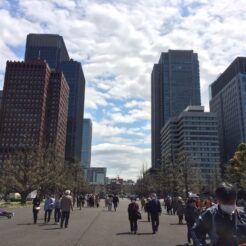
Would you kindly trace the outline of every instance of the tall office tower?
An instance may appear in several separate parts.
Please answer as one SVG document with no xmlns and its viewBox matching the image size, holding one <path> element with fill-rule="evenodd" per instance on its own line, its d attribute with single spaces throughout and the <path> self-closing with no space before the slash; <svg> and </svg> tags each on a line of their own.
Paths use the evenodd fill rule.
<svg viewBox="0 0 246 246">
<path fill-rule="evenodd" d="M 55 149 L 57 154 L 62 158 L 66 157 L 65 156 L 66 132 L 67 128 L 68 109 L 69 91 L 69 87 L 64 76 L 62 72 L 58 72 L 52 71 L 50 76 L 48 94 L 48 101 L 46 119 L 47 124 L 46 127 L 46 142 L 53 145 Z"/>
<path fill-rule="evenodd" d="M 59 153 L 64 159 L 64 149 L 65 145 L 68 95 L 68 86 L 64 78 L 61 74 L 52 72 L 46 62 L 39 60 L 27 62 L 7 62 L 2 103 L 0 134 L 0 162 L 4 160 L 5 156 L 12 152 L 24 147 L 30 148 L 35 147 L 42 147 L 51 144 L 60 147 Z"/>
<path fill-rule="evenodd" d="M 178 117 L 174 117 L 169 119 L 161 131 L 161 154 L 165 164 L 172 160 L 179 164 L 183 161 L 189 162 L 190 166 L 197 170 L 197 175 L 192 174 L 198 178 L 199 173 L 205 184 L 206 183 L 217 175 L 220 176 L 220 157 L 219 146 L 218 127 L 216 113 L 204 112 L 204 106 L 188 106 Z"/>
<path fill-rule="evenodd" d="M 53 34 L 28 34 L 26 44 L 25 61 L 30 61 L 38 59 L 45 60 L 48 62 L 50 68 L 58 68 L 59 64 L 63 61 L 67 61 L 69 60 L 69 56 L 62 36 L 57 35 Z"/>
<path fill-rule="evenodd" d="M 165 124 L 169 118 L 177 116 L 189 105 L 201 105 L 200 92 L 200 80 L 198 54 L 188 50 L 169 50 L 169 51 L 161 54 L 158 64 L 155 64 L 151 75 L 151 104 L 152 113 L 151 111 L 152 129 L 152 167 L 157 167 L 161 164 L 160 141 L 160 133 L 161 129 Z"/>
<path fill-rule="evenodd" d="M 63 72 L 70 89 L 69 96 L 68 121 L 67 128 L 66 151 L 66 160 L 74 160 L 79 161 L 81 160 L 82 140 L 83 125 L 84 107 L 85 80 L 82 68 L 81 63 L 75 61 L 70 59 L 64 42 L 62 37 L 58 35 L 50 34 L 29 34 L 27 37 L 25 60 L 30 60 L 38 58 L 42 59 L 47 61 L 50 67 Z"/>
<path fill-rule="evenodd" d="M 3 93 L 1 118 L 0 135 L 0 159 L 3 161 L 4 156 L 11 152 L 16 150 L 20 147 L 32 147 L 36 146 L 41 147 L 45 138 L 45 134 L 47 99 L 48 87 L 50 75 L 50 70 L 44 61 L 34 61 L 32 62 L 7 62 Z"/>
<path fill-rule="evenodd" d="M 63 72 L 69 85 L 70 90 L 69 101 L 68 122 L 67 129 L 66 152 L 66 160 L 74 160 L 81 161 L 82 143 L 83 124 L 84 108 L 85 84 L 85 80 L 82 68 L 81 63 L 71 60 L 69 61 L 63 62 L 60 64 L 60 68 Z"/>
<path fill-rule="evenodd" d="M 246 142 L 246 57 L 237 57 L 223 73 L 211 84 L 210 89 L 210 112 L 217 112 L 218 122 L 219 134 L 221 153 L 221 160 L 224 165 L 233 155 L 236 150 L 237 146 L 242 142 Z"/>
<path fill-rule="evenodd" d="M 91 164 L 91 157 L 92 139 L 92 123 L 91 119 L 84 119 L 83 122 L 83 131 L 82 138 L 83 146 L 82 144 L 81 162 L 81 166 L 85 168 L 90 168 Z"/>
</svg>

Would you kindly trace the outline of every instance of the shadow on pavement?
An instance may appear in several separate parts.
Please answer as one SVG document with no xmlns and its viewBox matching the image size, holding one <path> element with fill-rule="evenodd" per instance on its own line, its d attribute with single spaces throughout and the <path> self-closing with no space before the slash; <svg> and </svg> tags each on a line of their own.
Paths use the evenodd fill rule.
<svg viewBox="0 0 246 246">
<path fill-rule="evenodd" d="M 119 233 L 115 234 L 118 236 L 123 235 L 133 235 L 129 232 L 124 232 L 123 233 Z"/>
<path fill-rule="evenodd" d="M 141 223 L 152 223 L 149 221 L 138 221 Z"/>
<path fill-rule="evenodd" d="M 35 225 L 32 223 L 20 223 L 15 225 L 23 226 L 30 225 Z"/>
<path fill-rule="evenodd" d="M 150 232 L 148 233 L 137 233 L 137 235 L 154 235 L 154 234 Z"/>
<path fill-rule="evenodd" d="M 61 228 L 45 228 L 47 229 L 42 229 L 45 230 L 61 230 Z"/>
<path fill-rule="evenodd" d="M 139 236 L 144 235 L 153 235 L 153 233 L 137 233 L 136 235 L 129 232 L 122 232 L 124 233 L 119 233 L 115 234 L 118 236 L 123 235 L 134 235 L 132 236 L 141 235 Z"/>
<path fill-rule="evenodd" d="M 186 224 L 173 223 L 168 224 L 170 225 L 181 226 L 185 226 Z"/>
</svg>

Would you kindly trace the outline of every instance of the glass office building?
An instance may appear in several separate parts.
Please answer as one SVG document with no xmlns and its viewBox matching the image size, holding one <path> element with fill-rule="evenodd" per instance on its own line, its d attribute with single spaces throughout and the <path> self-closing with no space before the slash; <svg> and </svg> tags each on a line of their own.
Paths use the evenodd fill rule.
<svg viewBox="0 0 246 246">
<path fill-rule="evenodd" d="M 83 122 L 83 130 L 82 139 L 83 145 L 82 144 L 81 162 L 81 166 L 85 168 L 89 168 L 91 165 L 91 157 L 92 139 L 92 123 L 91 119 L 84 119 Z"/>
<path fill-rule="evenodd" d="M 159 63 L 154 65 L 151 76 L 151 101 L 152 141 L 152 167 L 157 167 L 161 164 L 160 141 L 160 133 L 161 129 L 170 118 L 177 116 L 189 105 L 201 105 L 200 92 L 200 79 L 198 55 L 191 50 L 170 50 L 161 54 L 159 61 Z"/>
</svg>

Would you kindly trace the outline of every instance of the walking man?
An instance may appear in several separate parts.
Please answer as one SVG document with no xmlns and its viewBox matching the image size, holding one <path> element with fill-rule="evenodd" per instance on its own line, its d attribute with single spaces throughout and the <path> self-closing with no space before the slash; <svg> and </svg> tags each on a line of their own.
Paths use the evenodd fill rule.
<svg viewBox="0 0 246 246">
<path fill-rule="evenodd" d="M 159 221 L 159 216 L 161 215 L 162 209 L 161 211 L 161 206 L 160 202 L 157 198 L 157 196 L 154 192 L 151 197 L 152 198 L 149 204 L 149 209 L 151 216 L 152 227 L 153 233 L 154 235 L 157 231 L 158 233 Z"/>
<path fill-rule="evenodd" d="M 117 207 L 119 203 L 119 199 L 117 195 L 115 194 L 113 198 L 114 209 L 116 213 L 116 211 Z"/>
<path fill-rule="evenodd" d="M 63 225 L 65 219 L 65 228 L 69 227 L 68 226 L 69 219 L 70 215 L 70 210 L 73 210 L 73 201 L 70 190 L 66 190 L 64 195 L 61 200 L 61 208 L 62 214 L 61 219 L 61 223 L 60 227 L 63 228 Z"/>
<path fill-rule="evenodd" d="M 54 208 L 55 206 L 55 211 L 54 215 L 55 223 L 56 224 L 58 225 L 60 220 L 61 214 L 60 207 L 61 197 L 60 195 L 56 195 L 55 199 Z"/>
<path fill-rule="evenodd" d="M 138 229 L 138 224 L 137 224 L 139 208 L 138 204 L 137 204 L 135 199 L 133 198 L 132 197 L 131 202 L 128 207 L 128 216 L 130 223 L 130 227 L 131 233 L 132 233 L 136 234 Z"/>
</svg>

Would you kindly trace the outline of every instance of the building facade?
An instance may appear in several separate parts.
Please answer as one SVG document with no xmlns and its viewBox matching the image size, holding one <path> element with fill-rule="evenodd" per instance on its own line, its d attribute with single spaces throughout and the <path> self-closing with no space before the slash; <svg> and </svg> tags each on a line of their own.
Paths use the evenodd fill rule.
<svg viewBox="0 0 246 246">
<path fill-rule="evenodd" d="M 82 140 L 83 146 L 82 144 L 81 162 L 81 166 L 85 168 L 89 168 L 91 165 L 91 157 L 92 139 L 92 123 L 91 119 L 84 119 L 83 122 L 83 129 Z"/>
<path fill-rule="evenodd" d="M 52 71 L 50 76 L 48 94 L 46 121 L 46 143 L 54 145 L 57 154 L 63 158 L 65 157 L 65 151 L 66 135 L 67 127 L 68 109 L 69 91 L 69 87 L 64 76 L 62 72 Z"/>
<path fill-rule="evenodd" d="M 221 159 L 222 163 L 224 164 L 228 162 L 230 158 L 232 158 L 234 153 L 236 149 L 239 144 L 246 141 L 246 57 L 237 57 L 232 63 L 218 78 L 218 79 L 211 84 L 210 89 L 210 93 L 211 97 L 210 102 L 210 111 L 217 113 L 220 145 Z"/>
<path fill-rule="evenodd" d="M 29 34 L 27 37 L 25 57 L 25 61 L 28 61 L 39 58 L 39 59 L 46 60 L 51 68 L 64 73 L 67 82 L 69 86 L 69 97 L 68 120 L 67 128 L 66 149 L 66 160 L 71 161 L 81 161 L 82 139 L 84 110 L 85 81 L 81 63 L 70 59 L 62 36 L 51 34 Z"/>
<path fill-rule="evenodd" d="M 69 56 L 62 36 L 53 34 L 29 34 L 27 35 L 26 46 L 25 57 L 25 61 L 30 61 L 39 59 L 44 60 L 48 63 L 50 68 L 54 69 L 58 68 L 61 62 L 69 60 Z"/>
<path fill-rule="evenodd" d="M 152 167 L 158 167 L 161 163 L 160 140 L 160 133 L 161 129 L 170 118 L 177 116 L 189 105 L 201 105 L 200 92 L 200 79 L 198 55 L 192 51 L 186 50 L 170 50 L 160 55 L 159 63 L 154 65 L 151 76 L 151 100 L 152 144 Z"/>
<path fill-rule="evenodd" d="M 220 159 L 219 144 L 218 129 L 216 113 L 204 112 L 204 107 L 200 106 L 188 106 L 178 117 L 170 118 L 161 131 L 161 152 L 164 165 L 171 161 L 178 163 L 181 163 L 189 160 L 189 164 L 197 171 L 197 176 L 200 175 L 204 182 L 214 179 L 215 175 L 220 176 Z"/>
<path fill-rule="evenodd" d="M 88 183 L 93 184 L 101 185 L 105 185 L 106 180 L 107 168 L 103 167 L 92 167 L 88 168 L 85 168 L 85 176 Z"/>
<path fill-rule="evenodd" d="M 62 74 L 53 73 L 50 69 L 47 63 L 40 60 L 25 62 L 7 62 L 4 85 L 3 94 L 1 115 L 0 136 L 0 158 L 2 162 L 7 155 L 21 148 L 45 147 L 50 144 L 59 148 L 59 155 L 64 158 L 65 154 L 64 152 L 66 132 L 67 111 L 68 103 L 68 96 L 69 90 L 65 79 Z"/>
</svg>

